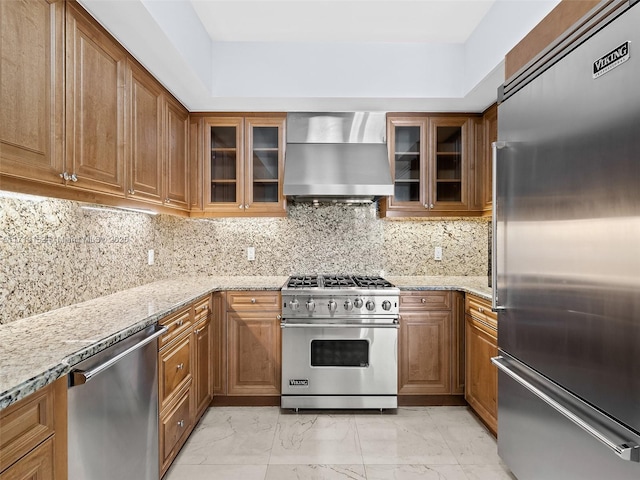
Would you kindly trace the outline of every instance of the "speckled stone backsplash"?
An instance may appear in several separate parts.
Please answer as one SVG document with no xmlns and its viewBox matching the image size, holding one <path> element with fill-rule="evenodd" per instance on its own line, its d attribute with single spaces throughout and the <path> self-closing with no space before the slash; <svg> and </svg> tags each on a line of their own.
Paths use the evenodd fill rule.
<svg viewBox="0 0 640 480">
<path fill-rule="evenodd" d="M 153 216 L 138 213 L 86 210 L 79 203 L 59 200 L 34 201 L 0 197 L 0 324 L 164 278 L 186 274 L 229 275 L 288 275 L 294 273 L 340 273 L 381 274 L 392 276 L 415 275 L 487 275 L 487 248 L 489 224 L 487 219 L 441 220 L 382 220 L 377 217 L 376 206 L 332 206 L 290 205 L 287 218 L 187 219 L 163 215 Z M 156 251 L 155 265 L 147 266 L 147 252 L 150 248 Z M 443 261 L 433 260 L 435 245 L 443 248 Z M 252 245 L 256 252 L 256 261 L 248 261 L 246 251 Z"/>
<path fill-rule="evenodd" d="M 64 306 L 84 301 L 163 278 L 164 270 L 160 260 L 157 265 L 147 267 L 147 250 L 155 245 L 158 232 L 152 217 L 145 214 L 90 210 L 83 209 L 79 203 L 54 199 L 29 200 L 0 197 L 0 323 L 5 323 Z"/>
</svg>

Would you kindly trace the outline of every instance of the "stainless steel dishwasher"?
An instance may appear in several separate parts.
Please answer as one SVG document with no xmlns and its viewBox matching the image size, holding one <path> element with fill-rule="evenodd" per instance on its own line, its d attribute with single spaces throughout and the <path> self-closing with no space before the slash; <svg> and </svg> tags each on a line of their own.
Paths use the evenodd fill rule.
<svg viewBox="0 0 640 480">
<path fill-rule="evenodd" d="M 68 480 L 159 480 L 158 431 L 157 339 L 167 328 L 153 325 L 121 341 L 76 365 L 69 375 L 68 406 Z"/>
</svg>

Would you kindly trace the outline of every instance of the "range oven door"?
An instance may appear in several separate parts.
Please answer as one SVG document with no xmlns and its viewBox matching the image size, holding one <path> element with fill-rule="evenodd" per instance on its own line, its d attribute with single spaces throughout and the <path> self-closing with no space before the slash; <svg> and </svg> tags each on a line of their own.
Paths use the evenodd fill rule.
<svg viewBox="0 0 640 480">
<path fill-rule="evenodd" d="M 397 325 L 380 325 L 372 326 L 297 324 L 291 325 L 283 324 L 282 335 L 282 395 L 305 396 L 320 396 L 397 395 Z"/>
</svg>

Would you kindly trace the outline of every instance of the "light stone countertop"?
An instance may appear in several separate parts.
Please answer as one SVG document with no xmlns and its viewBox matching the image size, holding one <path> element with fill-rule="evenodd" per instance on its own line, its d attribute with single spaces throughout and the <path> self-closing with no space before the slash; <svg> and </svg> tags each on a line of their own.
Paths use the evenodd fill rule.
<svg viewBox="0 0 640 480">
<path fill-rule="evenodd" d="M 486 300 L 491 300 L 492 296 L 492 291 L 488 284 L 488 277 L 484 276 L 385 276 L 386 279 L 397 286 L 404 291 L 419 290 L 455 290 L 473 294 Z"/>
<path fill-rule="evenodd" d="M 233 290 L 280 290 L 287 280 L 284 276 L 195 276 L 163 280 L 30 317 L 0 326 L 0 410 L 5 408 L 68 373 L 74 365 L 117 342 L 155 323 L 161 318 L 206 295 L 216 291 Z M 487 286 L 487 277 L 441 276 L 386 276 L 388 280 L 403 290 L 458 290 L 474 294 L 486 299 L 491 299 L 491 290 Z"/>
<path fill-rule="evenodd" d="M 215 291 L 228 290 L 280 290 L 288 277 L 236 277 L 232 276 L 210 277 L 197 276 L 163 280 L 12 322 L 0 327 L 0 410 L 19 400 L 68 373 L 73 365 L 119 341 L 141 330 L 196 299 Z"/>
</svg>

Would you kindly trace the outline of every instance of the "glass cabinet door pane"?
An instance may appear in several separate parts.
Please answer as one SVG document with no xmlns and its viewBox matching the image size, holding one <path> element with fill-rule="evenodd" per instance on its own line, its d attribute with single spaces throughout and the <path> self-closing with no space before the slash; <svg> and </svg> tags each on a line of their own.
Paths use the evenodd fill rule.
<svg viewBox="0 0 640 480">
<path fill-rule="evenodd" d="M 236 127 L 221 127 L 211 127 L 211 149 L 224 148 L 237 148 L 236 143 Z"/>
<path fill-rule="evenodd" d="M 252 201 L 255 203 L 277 203 L 279 199 L 278 189 L 279 173 L 280 148 L 279 141 L 279 126 L 252 126 L 252 153 Z"/>
<path fill-rule="evenodd" d="M 395 182 L 394 197 L 397 202 L 416 202 L 420 201 L 420 193 L 421 161 L 420 152 L 421 128 L 418 126 L 396 126 L 394 132 L 394 141 L 395 149 L 394 153 L 395 171 Z"/>
<path fill-rule="evenodd" d="M 215 182 L 215 181 L 211 183 L 211 203 L 236 203 L 236 183 L 220 182 Z"/>
<path fill-rule="evenodd" d="M 458 202 L 462 201 L 462 128 L 457 126 L 438 126 L 436 129 L 436 164 L 435 169 L 436 179 L 436 201 L 445 202 Z"/>
<path fill-rule="evenodd" d="M 237 178 L 236 166 L 237 166 L 236 151 L 212 151 L 211 156 L 211 179 L 214 180 L 218 179 L 233 180 Z"/>
</svg>

